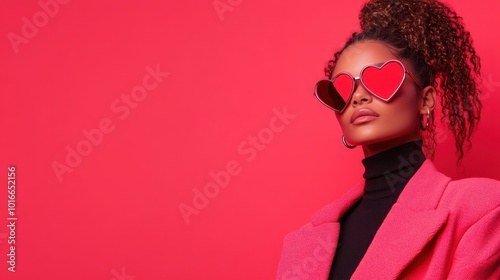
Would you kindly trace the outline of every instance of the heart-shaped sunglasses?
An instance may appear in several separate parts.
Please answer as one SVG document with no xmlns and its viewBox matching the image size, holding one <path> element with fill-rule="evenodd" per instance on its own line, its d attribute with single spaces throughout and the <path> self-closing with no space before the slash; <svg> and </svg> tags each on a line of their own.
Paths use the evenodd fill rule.
<svg viewBox="0 0 500 280">
<path fill-rule="evenodd" d="M 407 74 L 422 90 L 423 88 L 406 68 L 402 62 L 398 60 L 388 60 L 380 66 L 370 65 L 364 66 L 358 77 L 354 77 L 345 71 L 338 74 L 331 80 L 321 80 L 315 85 L 314 94 L 324 105 L 333 110 L 340 113 L 345 109 L 351 98 L 354 92 L 356 80 L 360 80 L 362 85 L 373 95 L 386 102 L 390 101 L 400 88 Z"/>
</svg>

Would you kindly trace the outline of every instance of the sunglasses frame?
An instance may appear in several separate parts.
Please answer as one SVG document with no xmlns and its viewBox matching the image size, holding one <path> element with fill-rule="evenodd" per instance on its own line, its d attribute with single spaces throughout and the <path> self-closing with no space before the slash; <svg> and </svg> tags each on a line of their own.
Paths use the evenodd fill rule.
<svg viewBox="0 0 500 280">
<path fill-rule="evenodd" d="M 401 86 L 406 78 L 406 73 L 422 90 L 423 87 L 414 77 L 411 73 L 400 60 L 392 59 L 385 62 L 381 66 L 376 66 L 379 64 L 373 64 L 364 66 L 361 70 L 359 76 L 354 77 L 349 73 L 345 72 L 341 72 L 336 75 L 331 79 L 323 79 L 317 82 L 314 89 L 314 94 L 319 101 L 324 105 L 335 112 L 342 113 L 349 104 L 355 90 L 355 83 L 359 79 L 364 88 L 374 96 L 388 103 L 392 98 L 399 90 Z M 362 76 L 365 70 L 369 67 L 374 67 L 380 70 L 387 64 L 392 62 L 397 62 L 402 66 L 403 70 L 403 77 L 400 83 L 393 93 L 387 98 L 383 98 L 378 95 L 368 88 L 363 81 Z M 334 108 L 324 102 L 319 96 L 317 92 L 318 85 L 323 81 L 327 81 L 331 83 L 334 88 L 336 87 L 333 84 L 337 77 L 344 74 L 347 75 L 352 79 L 352 88 L 343 108 L 340 110 Z"/>
</svg>

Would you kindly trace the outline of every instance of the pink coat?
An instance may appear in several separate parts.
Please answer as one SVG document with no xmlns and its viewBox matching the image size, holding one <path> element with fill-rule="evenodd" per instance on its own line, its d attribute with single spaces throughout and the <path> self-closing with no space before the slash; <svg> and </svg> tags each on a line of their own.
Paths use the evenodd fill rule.
<svg viewBox="0 0 500 280">
<path fill-rule="evenodd" d="M 500 181 L 483 178 L 472 178 L 453 181 L 438 171 L 430 160 L 426 160 L 410 180 L 383 222 L 351 279 L 500 279 Z M 312 280 L 328 279 L 340 230 L 339 218 L 363 195 L 364 179 L 348 191 L 345 195 L 316 212 L 309 223 L 298 230 L 290 233 L 285 238 L 276 279 L 285 280 L 314 279 Z"/>
</svg>

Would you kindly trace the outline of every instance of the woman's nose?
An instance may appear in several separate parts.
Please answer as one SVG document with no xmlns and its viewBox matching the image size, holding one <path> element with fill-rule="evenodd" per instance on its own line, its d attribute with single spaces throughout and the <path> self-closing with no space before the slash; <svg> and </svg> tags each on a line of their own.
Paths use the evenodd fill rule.
<svg viewBox="0 0 500 280">
<path fill-rule="evenodd" d="M 358 81 L 353 94 L 351 101 L 352 105 L 355 106 L 361 105 L 367 103 L 371 103 L 373 98 L 372 94 L 368 91 L 366 89 L 362 84 Z"/>
</svg>

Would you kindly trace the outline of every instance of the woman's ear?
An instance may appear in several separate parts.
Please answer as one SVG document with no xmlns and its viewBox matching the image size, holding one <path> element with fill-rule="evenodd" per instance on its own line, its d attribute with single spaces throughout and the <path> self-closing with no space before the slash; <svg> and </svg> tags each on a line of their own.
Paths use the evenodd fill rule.
<svg viewBox="0 0 500 280">
<path fill-rule="evenodd" d="M 420 114 L 427 114 L 427 108 L 431 111 L 433 111 L 436 105 L 436 89 L 432 86 L 428 86 L 423 89 L 420 110 Z"/>
</svg>

